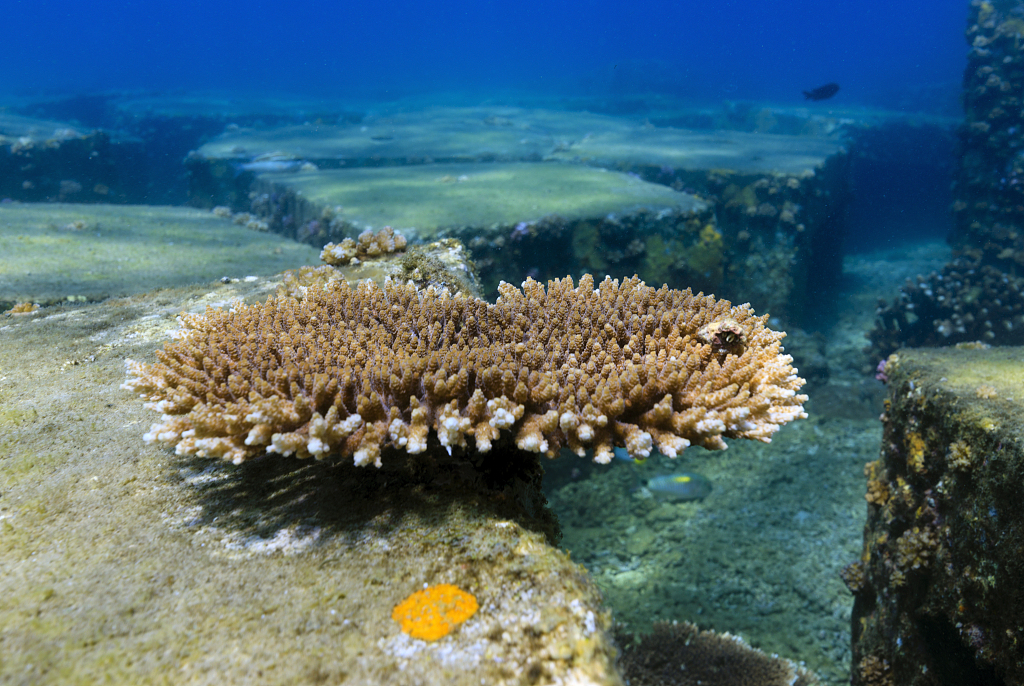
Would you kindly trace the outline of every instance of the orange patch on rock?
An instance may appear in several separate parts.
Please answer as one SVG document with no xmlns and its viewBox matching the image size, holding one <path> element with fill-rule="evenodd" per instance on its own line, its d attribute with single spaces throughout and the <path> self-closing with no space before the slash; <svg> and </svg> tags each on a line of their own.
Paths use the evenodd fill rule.
<svg viewBox="0 0 1024 686">
<path fill-rule="evenodd" d="M 434 641 L 448 634 L 457 626 L 474 615 L 479 606 L 475 597 L 451 584 L 439 584 L 414 593 L 393 609 L 392 618 L 401 625 L 402 631 L 415 638 L 430 641 Z"/>
</svg>

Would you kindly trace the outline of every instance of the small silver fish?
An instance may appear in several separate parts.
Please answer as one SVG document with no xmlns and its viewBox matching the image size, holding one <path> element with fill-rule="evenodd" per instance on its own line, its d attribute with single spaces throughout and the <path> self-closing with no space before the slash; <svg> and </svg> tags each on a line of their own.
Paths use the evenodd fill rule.
<svg viewBox="0 0 1024 686">
<path fill-rule="evenodd" d="M 672 501 L 686 501 L 703 499 L 709 495 L 712 489 L 712 483 L 705 477 L 695 473 L 679 473 L 679 474 L 659 476 L 648 480 L 647 487 L 657 498 Z"/>
</svg>

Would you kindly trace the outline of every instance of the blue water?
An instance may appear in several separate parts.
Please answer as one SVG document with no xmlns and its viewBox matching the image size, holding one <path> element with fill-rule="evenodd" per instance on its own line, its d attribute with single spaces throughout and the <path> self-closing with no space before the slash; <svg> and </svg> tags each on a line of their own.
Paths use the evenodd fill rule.
<svg viewBox="0 0 1024 686">
<path fill-rule="evenodd" d="M 698 100 L 763 99 L 781 103 L 801 101 L 801 91 L 833 80 L 843 86 L 836 102 L 923 109 L 948 108 L 955 100 L 964 64 L 967 0 L 834 0 L 615 3 L 526 0 L 515 2 L 304 3 L 300 2 L 92 2 L 8 0 L 4 5 L 5 36 L 0 44 L 1 90 L 30 95 L 131 89 L 207 89 L 331 96 L 398 96 L 445 91 L 496 93 L 506 90 L 588 94 L 661 91 Z"/>
</svg>

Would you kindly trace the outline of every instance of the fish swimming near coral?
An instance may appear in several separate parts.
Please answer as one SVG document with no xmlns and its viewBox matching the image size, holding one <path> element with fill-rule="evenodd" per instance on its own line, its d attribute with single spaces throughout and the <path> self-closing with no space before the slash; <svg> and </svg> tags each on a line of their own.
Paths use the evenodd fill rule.
<svg viewBox="0 0 1024 686">
<path fill-rule="evenodd" d="M 703 499 L 709 495 L 712 489 L 712 484 L 706 477 L 695 473 L 679 473 L 679 474 L 659 476 L 648 480 L 647 487 L 658 499 L 670 501 L 686 501 Z"/>
<path fill-rule="evenodd" d="M 816 101 L 826 100 L 834 96 L 840 89 L 839 85 L 835 83 L 829 83 L 808 91 L 802 91 L 805 99 Z"/>
</svg>

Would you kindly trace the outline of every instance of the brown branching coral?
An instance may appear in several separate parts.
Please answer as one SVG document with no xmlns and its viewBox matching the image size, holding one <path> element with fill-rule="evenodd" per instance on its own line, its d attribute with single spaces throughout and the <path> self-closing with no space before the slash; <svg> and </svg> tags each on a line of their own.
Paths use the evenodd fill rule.
<svg viewBox="0 0 1024 686">
<path fill-rule="evenodd" d="M 181 317 L 183 332 L 156 354 L 160 363 L 150 366 L 127 360 L 130 378 L 122 387 L 138 392 L 164 417 L 145 437 L 175 446 L 178 453 L 223 458 L 239 462 L 267 451 L 302 457 L 351 456 L 357 465 L 376 464 L 385 445 L 423 453 L 431 431 L 448 451 L 474 438 L 476 451 L 487 453 L 503 431 L 510 431 L 518 449 L 554 456 L 563 445 L 582 456 L 589 447 L 599 462 L 609 462 L 613 446 L 624 446 L 633 457 L 647 456 L 654 447 L 672 457 L 693 443 L 712 449 L 725 449 L 724 437 L 767 441 L 782 425 L 805 415 L 798 390 L 804 383 L 779 345 L 785 334 L 767 329 L 750 308 L 685 291 L 649 288 L 636 277 L 620 282 L 607 279 L 596 289 L 589 275 L 574 289 L 572 279 L 550 281 L 548 288 L 528 278 L 521 290 L 503 282 L 497 303 L 391 283 L 382 288 L 367 282 L 310 288 L 305 299 L 273 298 L 266 303 Z M 718 347 L 697 334 L 719 320 L 738 330 L 730 346 Z"/>
</svg>

